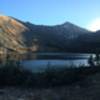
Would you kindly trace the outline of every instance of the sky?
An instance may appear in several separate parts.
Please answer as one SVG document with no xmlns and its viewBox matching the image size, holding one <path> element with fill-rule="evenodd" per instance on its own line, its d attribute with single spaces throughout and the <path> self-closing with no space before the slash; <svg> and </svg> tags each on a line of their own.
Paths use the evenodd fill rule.
<svg viewBox="0 0 100 100">
<path fill-rule="evenodd" d="M 0 0 L 0 15 L 4 15 L 11 16 L 26 22 L 27 21 L 28 21 L 34 24 L 48 25 L 52 25 L 61 24 L 65 22 L 70 22 L 84 28 L 86 28 L 90 30 L 95 31 L 100 29 L 100 0 Z"/>
</svg>

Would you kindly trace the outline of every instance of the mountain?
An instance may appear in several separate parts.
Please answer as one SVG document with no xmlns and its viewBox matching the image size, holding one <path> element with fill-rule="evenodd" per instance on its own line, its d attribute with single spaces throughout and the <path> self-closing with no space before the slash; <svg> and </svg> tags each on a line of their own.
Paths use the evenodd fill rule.
<svg viewBox="0 0 100 100">
<path fill-rule="evenodd" d="M 100 44 L 100 32 L 98 32 L 94 33 L 80 27 L 69 22 L 66 22 L 60 25 L 47 26 L 45 25 L 36 25 L 29 22 L 24 22 L 12 17 L 6 16 L 0 16 L 0 47 L 11 51 L 11 50 L 16 52 L 23 53 L 30 51 L 31 52 L 87 52 L 90 50 L 96 50 L 93 48 L 99 48 Z"/>
<path fill-rule="evenodd" d="M 85 29 L 79 27 L 68 22 L 64 23 L 65 24 L 51 26 L 39 25 L 34 25 L 28 22 L 24 24 L 30 29 L 30 31 L 31 35 L 27 35 L 29 36 L 28 37 L 30 36 L 32 39 L 31 38 L 32 42 L 30 43 L 28 43 L 32 45 L 31 43 L 34 43 L 34 40 L 37 40 L 38 42 L 39 45 L 40 43 L 39 50 L 41 51 L 50 52 L 48 51 L 53 52 L 59 51 L 62 52 L 70 51 L 68 49 L 70 46 L 71 41 L 78 38 L 80 35 L 84 34 L 84 35 L 89 33 L 90 32 Z M 33 39 L 32 37 L 33 35 Z"/>
<path fill-rule="evenodd" d="M 10 49 L 15 50 L 18 48 L 25 47 L 24 41 L 25 41 L 23 37 L 22 33 L 26 32 L 28 29 L 28 28 L 18 21 L 17 21 L 14 19 L 10 17 L 6 16 L 0 16 L 0 46 L 6 48 Z"/>
<path fill-rule="evenodd" d="M 80 52 L 93 53 L 99 53 L 100 51 L 100 31 L 96 31 L 98 32 L 90 32 L 90 33 L 85 35 L 83 34 L 78 37 L 78 38 L 74 40 L 72 44 L 74 43 L 75 44 L 74 47 L 79 49 L 77 50 Z"/>
</svg>

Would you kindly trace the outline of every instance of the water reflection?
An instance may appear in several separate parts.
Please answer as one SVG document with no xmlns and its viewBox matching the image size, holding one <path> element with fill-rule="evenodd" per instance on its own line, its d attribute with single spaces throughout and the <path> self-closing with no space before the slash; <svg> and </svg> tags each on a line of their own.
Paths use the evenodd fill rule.
<svg viewBox="0 0 100 100">
<path fill-rule="evenodd" d="M 54 67 L 58 68 L 63 67 L 77 67 L 84 66 L 88 66 L 88 60 L 91 55 L 92 54 L 86 54 L 72 53 L 40 53 L 36 54 L 39 56 L 39 59 L 29 60 L 25 60 L 21 61 L 21 65 L 25 68 L 30 70 L 37 71 L 43 70 L 47 68 L 49 64 L 49 67 L 53 67 L 54 69 Z"/>
<path fill-rule="evenodd" d="M 84 66 L 88 66 L 88 62 L 87 59 L 74 59 L 76 60 L 72 59 L 74 60 L 31 60 L 27 61 L 26 59 L 26 61 L 22 61 L 21 64 L 24 68 L 35 71 L 45 70 L 48 66 L 49 64 L 49 67 L 54 68 L 54 67 L 58 68 L 65 67 L 75 67 Z"/>
<path fill-rule="evenodd" d="M 88 60 L 91 55 L 95 56 L 93 55 L 95 54 L 90 54 L 74 53 L 34 53 L 22 54 L 18 54 L 12 53 L 14 54 L 9 54 L 4 56 L 3 54 L 4 63 L 6 60 L 4 59 L 11 59 L 19 61 L 21 66 L 22 66 L 27 69 L 37 71 L 46 69 L 48 66 L 49 64 L 49 67 L 58 67 L 56 68 L 65 67 L 75 67 L 84 66 L 88 66 Z"/>
</svg>

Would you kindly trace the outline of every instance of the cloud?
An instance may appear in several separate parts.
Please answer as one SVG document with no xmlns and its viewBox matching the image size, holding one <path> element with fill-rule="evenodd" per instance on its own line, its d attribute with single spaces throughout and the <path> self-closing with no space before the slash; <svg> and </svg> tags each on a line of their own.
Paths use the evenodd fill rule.
<svg viewBox="0 0 100 100">
<path fill-rule="evenodd" d="M 100 30 L 100 18 L 97 18 L 93 20 L 88 24 L 87 29 L 89 29 L 91 31 L 95 31 Z"/>
</svg>

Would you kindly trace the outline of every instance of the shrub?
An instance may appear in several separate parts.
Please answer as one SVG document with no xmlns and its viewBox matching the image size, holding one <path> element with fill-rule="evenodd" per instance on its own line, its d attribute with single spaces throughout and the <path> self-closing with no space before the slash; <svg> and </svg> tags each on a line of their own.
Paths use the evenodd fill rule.
<svg viewBox="0 0 100 100">
<path fill-rule="evenodd" d="M 60 68 L 56 69 L 52 68 L 48 68 L 43 72 L 41 72 L 33 73 L 27 70 L 23 69 L 24 68 L 19 65 L 19 64 L 17 65 L 13 63 L 10 63 L 10 61 L 8 65 L 8 63 L 4 66 L 0 67 L 0 86 L 15 86 L 28 87 L 32 86 L 30 87 L 39 87 L 37 88 L 44 87 L 52 87 L 57 86 L 68 85 L 73 84 L 79 81 L 83 81 L 88 75 L 91 75 L 95 73 L 100 72 L 100 68 L 99 66 L 97 67 L 86 67 L 82 66 L 84 67 L 74 68 L 75 67 L 67 68 Z"/>
</svg>

